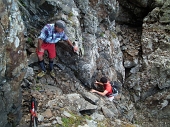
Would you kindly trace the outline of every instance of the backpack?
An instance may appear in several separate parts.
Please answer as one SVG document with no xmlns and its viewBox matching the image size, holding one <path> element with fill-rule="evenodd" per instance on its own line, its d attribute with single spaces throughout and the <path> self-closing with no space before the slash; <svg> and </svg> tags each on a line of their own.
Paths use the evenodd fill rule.
<svg viewBox="0 0 170 127">
<path fill-rule="evenodd" d="M 120 94 L 122 85 L 119 81 L 111 81 L 110 83 L 112 87 L 113 92 L 114 94 L 119 92 Z"/>
</svg>

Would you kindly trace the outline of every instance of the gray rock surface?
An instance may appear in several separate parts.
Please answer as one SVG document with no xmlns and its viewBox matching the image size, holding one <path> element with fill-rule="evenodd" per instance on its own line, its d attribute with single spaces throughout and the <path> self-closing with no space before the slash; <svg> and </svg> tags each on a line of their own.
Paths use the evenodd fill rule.
<svg viewBox="0 0 170 127">
<path fill-rule="evenodd" d="M 25 28 L 17 3 L 12 1 L 4 1 L 0 1 L 1 6 L 0 13 L 1 17 L 0 26 L 0 32 L 1 34 L 0 41 L 0 91 L 1 104 L 0 113 L 0 118 L 1 120 L 0 125 L 1 127 L 8 126 L 17 125 L 21 116 L 21 111 L 20 113 L 21 105 L 21 100 L 22 98 L 20 90 L 20 84 L 24 77 L 25 71 L 26 73 L 27 63 L 27 57 L 24 45 L 24 37 L 23 33 Z"/>
<path fill-rule="evenodd" d="M 1 104 L 0 117 L 2 121 L 0 126 L 14 126 L 18 123 L 21 116 L 20 104 L 31 95 L 35 96 L 39 103 L 38 107 L 40 126 L 52 126 L 58 124 L 63 126 L 68 119 L 78 126 L 97 126 L 97 124 L 109 126 L 132 125 L 124 122 L 125 121 L 141 123 L 143 127 L 147 123 L 152 126 L 160 124 L 158 118 L 164 123 L 168 124 L 169 112 L 169 57 L 169 29 L 169 0 L 156 0 L 152 1 L 144 0 L 117 0 L 103 0 L 97 1 L 87 0 L 83 1 L 79 0 L 62 0 L 58 1 L 52 0 L 48 0 L 34 1 L 36 0 L 8 1 L 5 2 L 1 0 L 0 14 L 1 18 L 1 22 L 0 29 L 1 33 L 0 42 L 1 46 L 0 51 L 0 82 Z M 37 37 L 42 27 L 47 23 L 52 23 L 58 19 L 63 19 L 67 25 L 66 33 L 72 42 L 79 47 L 79 51 L 75 53 L 72 50 L 66 43 L 62 42 L 56 43 L 57 51 L 57 57 L 54 62 L 54 71 L 57 77 L 53 78 L 48 73 L 42 78 L 38 80 L 36 76 L 39 70 L 35 51 L 37 44 Z M 90 93 L 89 89 L 93 87 L 93 83 L 97 79 L 99 80 L 101 76 L 107 76 L 109 80 L 118 81 L 122 81 L 123 87 L 120 98 L 116 99 L 112 102 L 108 102 L 106 98 Z M 24 115 L 21 121 L 27 122 L 23 126 L 28 124 L 30 116 L 26 109 L 27 108 L 23 108 Z M 84 118 L 83 115 L 93 116 L 99 120 L 92 120 L 87 117 Z M 45 54 L 45 61 L 48 70 L 48 63 L 47 54 Z M 20 95 L 22 90 L 23 99 Z M 81 121 L 81 125 L 76 121 Z M 67 116 L 71 113 L 71 117 Z"/>
</svg>

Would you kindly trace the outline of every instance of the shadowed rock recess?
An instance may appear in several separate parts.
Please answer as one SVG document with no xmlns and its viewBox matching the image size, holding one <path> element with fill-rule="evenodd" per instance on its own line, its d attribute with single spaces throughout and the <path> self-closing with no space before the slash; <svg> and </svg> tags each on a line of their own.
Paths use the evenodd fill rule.
<svg viewBox="0 0 170 127">
<path fill-rule="evenodd" d="M 73 127 L 115 127 L 119 126 L 124 127 L 169 127 L 170 109 L 170 40 L 170 0 L 164 0 L 77 0 L 0 0 L 0 30 L 1 34 L 0 41 L 0 100 L 1 104 L 0 109 L 0 127 L 28 127 L 30 122 L 29 103 L 30 97 L 34 96 L 38 103 L 38 123 L 39 127 Z M 51 77 L 48 71 L 42 79 L 37 79 L 37 74 L 40 70 L 36 54 L 37 38 L 44 25 L 48 23 L 53 23 L 60 18 L 66 22 L 66 32 L 71 41 L 80 48 L 77 52 L 73 52 L 70 46 L 66 43 L 61 41 L 56 44 L 57 52 L 57 57 L 54 61 L 54 71 L 57 77 Z M 90 92 L 95 80 L 99 80 L 103 76 L 107 76 L 110 81 L 119 81 L 122 87 L 118 96 L 111 102 L 105 97 Z M 44 58 L 47 71 L 49 64 L 48 55 L 46 52 Z"/>
</svg>

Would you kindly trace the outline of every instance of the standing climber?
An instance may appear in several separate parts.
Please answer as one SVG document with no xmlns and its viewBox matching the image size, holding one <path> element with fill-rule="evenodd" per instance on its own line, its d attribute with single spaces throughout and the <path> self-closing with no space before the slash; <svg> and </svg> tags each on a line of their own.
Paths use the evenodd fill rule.
<svg viewBox="0 0 170 127">
<path fill-rule="evenodd" d="M 42 29 L 39 37 L 38 38 L 38 45 L 37 50 L 36 50 L 39 62 L 40 67 L 42 72 L 38 73 L 37 77 L 40 78 L 44 76 L 46 74 L 47 70 L 46 71 L 43 55 L 44 57 L 44 51 L 46 50 L 48 51 L 49 63 L 50 75 L 53 77 L 55 77 L 55 74 L 53 70 L 53 61 L 56 56 L 56 50 L 55 43 L 60 42 L 58 41 L 63 40 L 65 41 L 73 48 L 74 52 L 78 50 L 78 48 L 77 46 L 73 46 L 72 42 L 69 40 L 64 31 L 65 27 L 66 27 L 65 22 L 61 20 L 57 20 L 54 24 L 49 24 L 45 25 L 43 29 Z"/>
</svg>

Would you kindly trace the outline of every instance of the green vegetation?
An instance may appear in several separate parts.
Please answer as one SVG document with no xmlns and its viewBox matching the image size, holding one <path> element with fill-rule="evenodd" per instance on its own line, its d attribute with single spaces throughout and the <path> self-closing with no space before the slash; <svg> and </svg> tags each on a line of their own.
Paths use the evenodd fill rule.
<svg viewBox="0 0 170 127">
<path fill-rule="evenodd" d="M 34 46 L 34 43 L 32 38 L 28 37 L 26 43 L 27 43 L 31 46 Z"/>
<path fill-rule="evenodd" d="M 82 116 L 84 115 L 78 115 L 71 113 L 69 113 L 73 116 L 69 117 L 62 117 L 61 119 L 63 123 L 62 124 L 62 125 L 57 124 L 55 127 L 78 127 L 78 125 L 82 125 L 82 126 L 86 124 L 87 124 L 86 120 L 92 120 L 92 118 L 90 116 L 86 115 Z M 110 127 L 111 123 L 110 124 L 110 119 L 106 119 L 102 121 L 98 121 L 97 123 L 97 127 Z M 129 125 L 126 127 L 135 127 L 133 126 L 129 126 Z M 122 126 L 125 127 L 127 126 Z"/>
<path fill-rule="evenodd" d="M 62 124 L 62 125 L 57 124 L 56 127 L 77 127 L 79 125 L 84 125 L 86 123 L 86 119 L 91 120 L 91 117 L 86 115 L 85 116 L 77 115 L 76 115 L 72 113 L 69 113 L 73 116 L 69 117 L 62 117 L 61 119 L 63 123 Z"/>
<path fill-rule="evenodd" d="M 73 16 L 73 13 L 71 11 L 68 15 L 69 18 Z"/>
<path fill-rule="evenodd" d="M 112 37 L 115 38 L 118 36 L 113 32 L 111 32 Z"/>
<path fill-rule="evenodd" d="M 106 120 L 98 122 L 98 123 L 97 127 L 110 127 L 111 124 L 109 119 L 106 119 Z"/>
<path fill-rule="evenodd" d="M 104 37 L 104 33 L 101 33 L 100 36 L 103 37 Z"/>
<path fill-rule="evenodd" d="M 35 86 L 35 90 L 39 91 L 41 88 L 40 86 Z"/>
<path fill-rule="evenodd" d="M 28 37 L 27 41 L 28 43 L 32 43 L 32 38 L 30 38 Z"/>
</svg>

